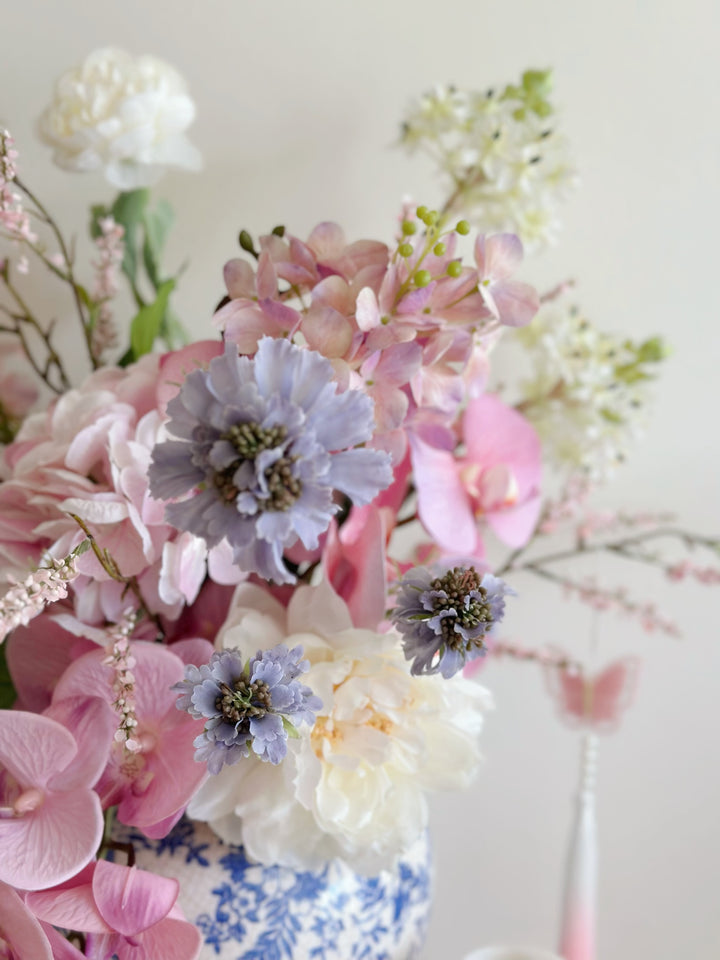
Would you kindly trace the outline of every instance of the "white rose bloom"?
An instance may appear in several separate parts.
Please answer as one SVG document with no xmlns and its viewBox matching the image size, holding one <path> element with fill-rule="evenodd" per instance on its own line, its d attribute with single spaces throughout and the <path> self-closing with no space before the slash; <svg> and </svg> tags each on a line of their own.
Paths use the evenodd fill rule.
<svg viewBox="0 0 720 960">
<path fill-rule="evenodd" d="M 288 756 L 278 767 L 249 757 L 209 778 L 188 806 L 189 816 L 207 821 L 226 842 L 244 844 L 249 855 L 259 861 L 308 868 L 338 856 L 357 869 L 371 874 L 391 865 L 394 858 L 415 841 L 427 825 L 426 790 L 465 787 L 479 767 L 478 735 L 491 698 L 484 688 L 463 678 L 411 677 L 395 633 L 381 634 L 353 627 L 346 604 L 324 583 L 316 587 L 298 587 L 287 610 L 259 586 L 241 584 L 216 645 L 219 649 L 239 647 L 245 657 L 283 642 L 290 648 L 300 643 L 312 667 L 302 678 L 324 702 L 312 731 L 300 726 L 300 739 L 289 741 Z"/>
<path fill-rule="evenodd" d="M 62 168 L 76 172 L 102 171 L 112 185 L 122 190 L 129 190 L 149 185 L 159 179 L 166 167 L 172 165 L 197 170 L 201 167 L 201 155 L 184 134 L 194 119 L 195 107 L 187 92 L 184 80 L 169 64 L 149 56 L 133 57 L 124 51 L 108 48 L 91 53 L 80 66 L 68 71 L 57 81 L 53 101 L 40 118 L 39 127 L 41 138 L 54 149 L 54 161 Z"/>
</svg>

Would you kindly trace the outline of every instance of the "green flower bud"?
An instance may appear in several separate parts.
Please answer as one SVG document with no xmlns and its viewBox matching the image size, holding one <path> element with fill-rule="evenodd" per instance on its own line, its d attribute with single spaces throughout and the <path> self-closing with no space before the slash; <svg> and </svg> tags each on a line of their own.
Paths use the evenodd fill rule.
<svg viewBox="0 0 720 960">
<path fill-rule="evenodd" d="M 417 226 L 414 221 L 402 221 L 402 233 L 407 236 L 410 236 L 416 233 Z"/>
<path fill-rule="evenodd" d="M 417 217 L 423 221 L 428 212 L 428 208 L 424 205 L 422 205 L 417 207 L 416 212 Z"/>
<path fill-rule="evenodd" d="M 434 246 L 433 251 L 434 255 L 441 256 L 445 254 L 446 250 L 446 246 L 443 242 L 439 242 Z"/>
<path fill-rule="evenodd" d="M 413 253 L 413 246 L 409 243 L 406 242 L 401 244 L 398 248 L 398 252 L 402 258 L 406 258 L 410 257 Z"/>
<path fill-rule="evenodd" d="M 453 261 L 446 267 L 446 272 L 450 277 L 457 278 L 462 274 L 462 265 L 460 261 Z"/>
<path fill-rule="evenodd" d="M 456 229 L 457 233 L 463 236 L 469 234 L 471 228 L 469 223 L 465 220 L 461 220 L 456 224 Z"/>
<path fill-rule="evenodd" d="M 421 288 L 427 286 L 431 282 L 432 278 L 430 272 L 426 270 L 420 270 L 415 274 L 414 281 L 416 286 Z"/>
</svg>

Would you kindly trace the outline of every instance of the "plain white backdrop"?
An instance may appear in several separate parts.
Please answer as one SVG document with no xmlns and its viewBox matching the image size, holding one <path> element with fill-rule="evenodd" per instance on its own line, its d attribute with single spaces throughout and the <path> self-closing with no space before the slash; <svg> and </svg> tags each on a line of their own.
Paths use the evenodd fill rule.
<svg viewBox="0 0 720 960">
<path fill-rule="evenodd" d="M 338 219 L 351 237 L 390 238 L 399 201 L 405 193 L 430 204 L 439 195 L 426 165 L 391 149 L 400 115 L 411 98 L 438 81 L 481 87 L 514 81 L 527 66 L 555 68 L 557 102 L 583 181 L 564 209 L 565 227 L 559 245 L 529 264 L 524 274 L 545 289 L 570 276 L 578 281 L 578 301 L 597 324 L 636 337 L 662 332 L 674 351 L 657 389 L 655 412 L 644 442 L 598 503 L 635 510 L 674 510 L 688 529 L 720 533 L 718 398 L 720 299 L 718 292 L 718 171 L 720 140 L 716 61 L 720 34 L 720 7 L 708 0 L 608 0 L 601 4 L 569 0 L 455 0 L 449 3 L 338 0 L 211 0 L 191 5 L 158 0 L 68 0 L 4 4 L 0 64 L 0 116 L 17 138 L 23 173 L 66 227 L 84 236 L 87 205 L 112 196 L 104 182 L 57 171 L 32 131 L 56 76 L 98 46 L 113 45 L 166 58 L 186 76 L 199 113 L 191 137 L 205 155 L 205 176 L 171 174 L 158 188 L 177 208 L 178 222 L 167 260 L 170 267 L 191 256 L 175 305 L 196 336 L 209 336 L 208 318 L 222 291 L 221 265 L 235 253 L 239 227 L 261 233 L 282 222 L 302 237 L 320 219 Z M 720 779 L 717 738 L 720 650 L 718 588 L 674 585 L 637 565 L 592 562 L 583 567 L 654 601 L 683 624 L 684 640 L 645 634 L 638 625 L 609 616 L 600 618 L 564 599 L 552 586 L 519 578 L 507 635 L 529 645 L 554 643 L 598 664 L 630 651 L 645 659 L 638 694 L 621 730 L 601 743 L 598 796 L 601 833 L 600 960 L 712 960 L 720 955 Z M 473 947 L 509 939 L 555 947 L 563 859 L 579 750 L 578 735 L 559 724 L 536 667 L 499 661 L 484 673 L 498 704 L 486 727 L 484 772 L 471 792 L 433 799 L 432 823 L 437 865 L 437 898 L 426 955 L 429 960 L 458 960 Z M 39 270 L 32 302 L 48 316 L 69 312 Z"/>
</svg>

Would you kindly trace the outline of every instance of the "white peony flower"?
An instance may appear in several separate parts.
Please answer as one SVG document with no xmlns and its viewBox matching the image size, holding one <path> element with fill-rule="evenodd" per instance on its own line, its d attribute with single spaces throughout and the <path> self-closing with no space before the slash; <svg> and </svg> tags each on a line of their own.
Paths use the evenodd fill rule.
<svg viewBox="0 0 720 960">
<path fill-rule="evenodd" d="M 187 809 L 194 819 L 207 820 L 224 841 L 244 844 L 249 855 L 259 861 L 307 868 L 339 856 L 359 870 L 374 873 L 389 866 L 397 854 L 410 846 L 427 826 L 426 790 L 466 787 L 476 773 L 479 764 L 478 737 L 490 698 L 487 690 L 458 676 L 448 681 L 437 677 L 411 677 L 396 633 L 381 634 L 353 627 L 346 605 L 326 583 L 315 587 L 298 587 L 286 610 L 260 586 L 241 584 L 217 643 L 219 649 L 238 647 L 246 656 L 283 642 L 291 648 L 300 643 L 312 667 L 303 679 L 324 702 L 314 726 L 289 744 L 288 756 L 278 767 L 249 758 L 208 779 Z"/>
<path fill-rule="evenodd" d="M 102 171 L 112 185 L 122 190 L 129 190 L 149 185 L 159 179 L 165 167 L 173 165 L 195 170 L 201 167 L 201 155 L 184 134 L 194 119 L 195 107 L 187 92 L 184 80 L 168 63 L 149 56 L 134 57 L 121 50 L 106 48 L 92 52 L 81 65 L 66 72 L 56 83 L 54 100 L 41 116 L 39 126 L 41 138 L 54 149 L 54 161 L 62 168 L 76 172 Z"/>
</svg>

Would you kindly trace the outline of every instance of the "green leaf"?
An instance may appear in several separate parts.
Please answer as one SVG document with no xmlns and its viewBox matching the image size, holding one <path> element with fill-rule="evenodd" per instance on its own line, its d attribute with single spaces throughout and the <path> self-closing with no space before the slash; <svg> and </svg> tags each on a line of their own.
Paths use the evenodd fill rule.
<svg viewBox="0 0 720 960">
<path fill-rule="evenodd" d="M 164 247 L 170 230 L 174 221 L 174 211 L 168 202 L 160 199 L 154 211 L 146 211 L 144 218 L 144 232 L 143 257 L 145 268 L 154 287 L 158 289 L 161 284 L 160 275 L 160 266 Z"/>
<path fill-rule="evenodd" d="M 615 412 L 607 408 L 602 408 L 600 412 L 603 418 L 608 422 L 615 424 L 622 424 L 624 421 L 622 417 Z"/>
<path fill-rule="evenodd" d="M 169 279 L 161 284 L 157 292 L 157 296 L 154 302 L 141 308 L 132 321 L 130 335 L 131 346 L 134 361 L 151 351 L 154 343 L 160 332 L 167 308 L 169 296 L 175 286 L 175 279 Z"/>
<path fill-rule="evenodd" d="M 124 237 L 125 247 L 122 267 L 123 271 L 134 284 L 137 272 L 137 228 L 143 221 L 150 194 L 147 187 L 133 191 L 120 193 L 116 199 L 110 211 L 116 222 L 124 227 L 125 233 Z"/>
<path fill-rule="evenodd" d="M 6 658 L 6 648 L 5 644 L 0 644 L 0 709 L 10 709 L 13 705 L 17 697 L 17 695 L 10 676 Z"/>
<path fill-rule="evenodd" d="M 289 738 L 294 739 L 298 739 L 299 735 L 298 731 L 288 718 L 283 715 L 281 718 L 282 720 L 283 727 Z"/>
<path fill-rule="evenodd" d="M 636 354 L 637 358 L 640 363 L 658 363 L 665 359 L 667 355 L 667 350 L 661 337 L 654 337 L 642 343 L 636 348 Z"/>
<path fill-rule="evenodd" d="M 99 220 L 111 215 L 111 210 L 103 204 L 96 204 L 91 206 L 91 217 L 89 227 L 90 235 L 92 239 L 97 239 L 101 234 L 101 230 L 99 224 Z"/>
</svg>

